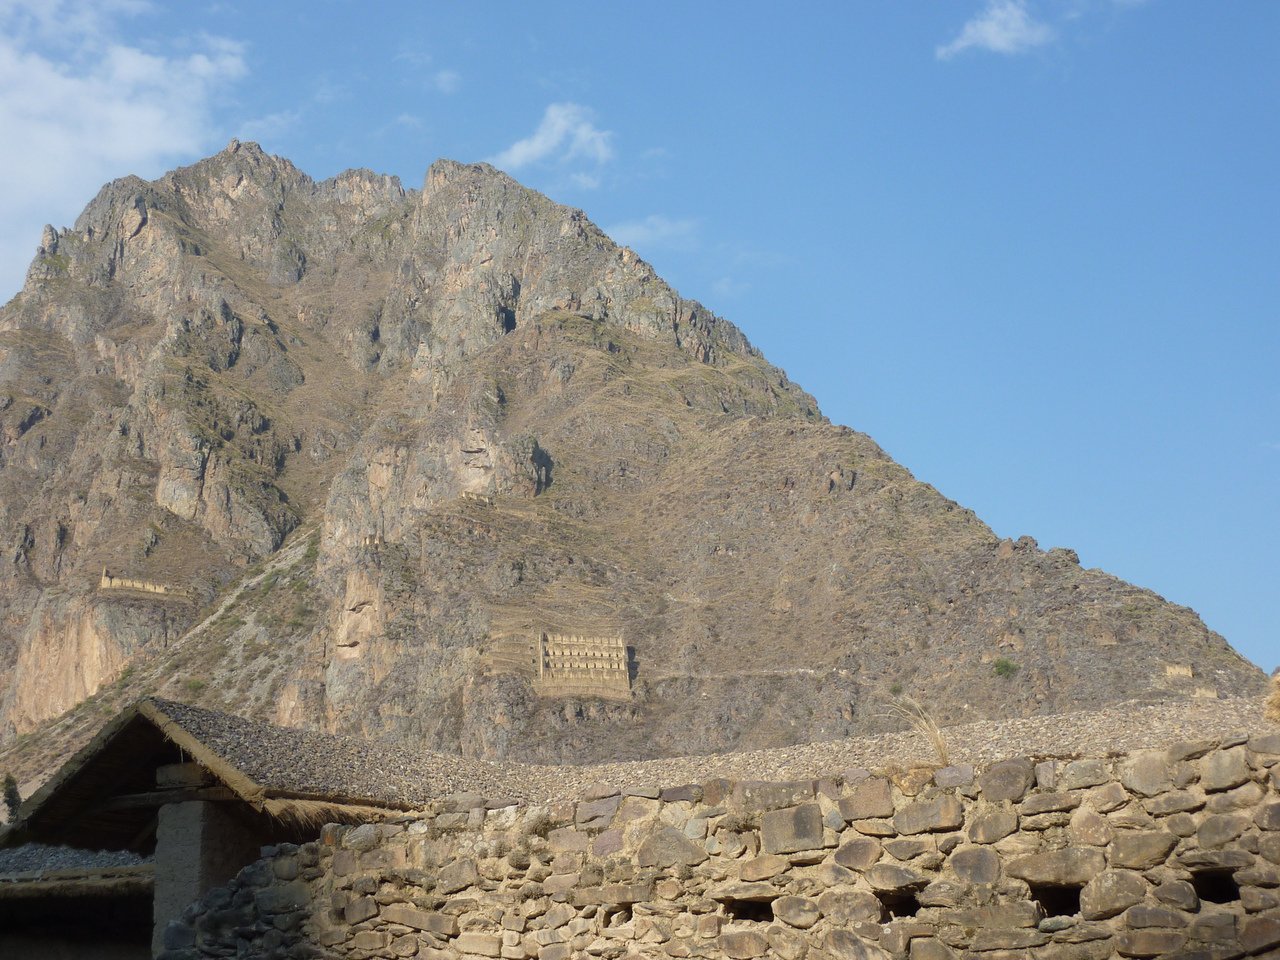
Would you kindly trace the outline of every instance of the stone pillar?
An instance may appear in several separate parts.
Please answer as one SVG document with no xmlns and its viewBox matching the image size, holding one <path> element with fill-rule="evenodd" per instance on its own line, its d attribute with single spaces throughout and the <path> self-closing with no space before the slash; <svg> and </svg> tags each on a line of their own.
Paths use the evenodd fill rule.
<svg viewBox="0 0 1280 960">
<path fill-rule="evenodd" d="M 159 810 L 156 845 L 152 951 L 157 954 L 162 948 L 164 931 L 170 920 L 176 919 L 188 905 L 212 888 L 226 884 L 245 866 L 259 858 L 263 838 L 233 815 L 228 804 L 204 801 L 187 801 L 163 805 Z"/>
</svg>

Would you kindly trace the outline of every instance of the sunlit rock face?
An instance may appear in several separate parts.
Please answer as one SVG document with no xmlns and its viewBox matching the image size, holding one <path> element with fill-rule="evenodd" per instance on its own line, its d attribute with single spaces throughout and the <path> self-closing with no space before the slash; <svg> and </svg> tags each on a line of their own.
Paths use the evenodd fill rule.
<svg viewBox="0 0 1280 960">
<path fill-rule="evenodd" d="M 734 326 L 680 295 L 577 211 L 560 206 L 485 165 L 434 163 L 420 192 L 364 170 L 318 183 L 254 145 L 233 142 L 224 152 L 149 183 L 131 177 L 107 185 L 69 230 L 46 229 L 23 290 L 0 315 L 0 737 L 8 741 L 95 696 L 61 728 L 70 744 L 110 705 L 148 691 L 287 722 L 488 756 L 580 761 L 747 748 L 837 737 L 886 727 L 884 699 L 896 690 L 927 704 L 939 722 L 1066 710 L 1119 700 L 1260 693 L 1265 679 L 1191 612 L 1028 540 L 1002 542 L 977 517 L 911 476 L 866 436 L 825 421 L 812 398 L 766 361 Z M 562 695 L 533 677 L 536 639 L 545 633 L 623 639 L 630 694 L 614 698 Z M 170 594 L 101 589 L 101 571 L 171 587 Z"/>
</svg>

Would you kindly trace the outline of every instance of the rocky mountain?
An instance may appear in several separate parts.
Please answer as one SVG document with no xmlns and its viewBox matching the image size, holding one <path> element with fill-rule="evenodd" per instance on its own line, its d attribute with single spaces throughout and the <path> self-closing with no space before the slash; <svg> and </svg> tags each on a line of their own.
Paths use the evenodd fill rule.
<svg viewBox="0 0 1280 960">
<path fill-rule="evenodd" d="M 885 700 L 902 693 L 926 703 L 942 723 L 1053 712 L 1114 701 L 1260 694 L 1265 678 L 1188 610 L 1077 562 L 1074 552 L 1000 539 L 971 512 L 915 479 L 866 436 L 825 420 L 811 397 L 771 366 L 734 326 L 674 291 L 631 251 L 613 243 L 579 211 L 558 205 L 485 165 L 434 163 L 420 192 L 363 169 L 318 182 L 253 144 L 233 142 L 222 153 L 148 183 L 131 177 L 108 184 L 69 230 L 47 228 L 23 290 L 0 313 L 0 734 L 7 764 L 31 775 L 123 701 L 149 692 L 294 725 L 397 739 L 478 756 L 554 761 L 620 759 L 773 746 L 889 728 Z"/>
</svg>

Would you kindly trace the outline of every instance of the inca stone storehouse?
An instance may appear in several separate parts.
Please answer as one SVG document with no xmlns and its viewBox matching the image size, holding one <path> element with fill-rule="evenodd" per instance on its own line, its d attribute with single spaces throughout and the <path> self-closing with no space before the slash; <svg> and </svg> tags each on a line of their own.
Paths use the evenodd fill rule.
<svg viewBox="0 0 1280 960">
<path fill-rule="evenodd" d="M 558 960 L 574 957 L 703 957 L 709 960 L 864 958 L 1052 958 L 1269 956 L 1280 950 L 1280 730 L 1257 719 L 1254 732 L 1104 757 L 1014 757 L 987 764 L 915 765 L 818 771 L 823 777 L 772 782 L 719 776 L 680 785 L 649 778 L 725 762 L 711 757 L 581 770 L 491 765 L 454 757 L 400 755 L 374 744 L 284 730 L 162 702 L 140 708 L 148 724 L 127 717 L 29 804 L 12 840 L 130 836 L 158 810 L 160 826 L 137 867 L 106 866 L 98 897 L 136 904 L 139 889 L 150 880 L 156 916 L 155 930 L 102 947 L 78 945 L 76 957 L 146 957 L 149 940 L 164 960 L 230 956 Z M 153 727 L 194 753 L 197 762 L 160 770 L 169 780 L 147 815 L 134 793 L 110 796 L 109 770 L 127 747 L 139 772 L 166 758 Z M 16 921 L 10 910 L 0 941 L 32 957 L 60 957 L 59 930 Z M 0 877 L 0 904 L 57 902 L 33 877 Z M 233 869 L 234 849 L 254 832 L 269 845 Z M 614 782 L 581 783 L 590 773 L 613 775 Z M 279 766 L 281 749 L 297 759 Z"/>
</svg>

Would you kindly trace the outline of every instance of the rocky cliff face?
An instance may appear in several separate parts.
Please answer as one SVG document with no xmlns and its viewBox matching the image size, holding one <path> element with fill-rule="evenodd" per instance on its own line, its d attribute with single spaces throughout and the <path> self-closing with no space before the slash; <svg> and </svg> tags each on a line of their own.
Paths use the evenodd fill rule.
<svg viewBox="0 0 1280 960">
<path fill-rule="evenodd" d="M 104 706 L 149 691 L 300 725 L 397 738 L 477 755 L 573 761 L 748 748 L 846 735 L 884 726 L 883 698 L 899 690 L 929 703 L 941 721 L 1056 711 L 1119 699 L 1258 694 L 1265 679 L 1191 612 L 1028 540 L 1002 542 L 974 515 L 913 478 L 865 436 L 825 421 L 812 399 L 763 358 L 732 325 L 678 295 L 632 252 L 614 244 L 579 212 L 555 204 L 486 166 L 436 162 L 419 193 L 364 170 L 318 183 L 252 144 L 233 143 L 222 153 L 149 183 L 131 177 L 107 185 L 70 230 L 47 229 L 23 290 L 0 314 L 0 738 L 12 742 L 70 710 L 57 726 L 72 743 Z M 631 698 L 539 696 L 532 681 L 534 640 L 541 632 L 623 638 L 630 651 Z M 100 588 L 102 570 L 187 591 L 165 595 Z"/>
</svg>

